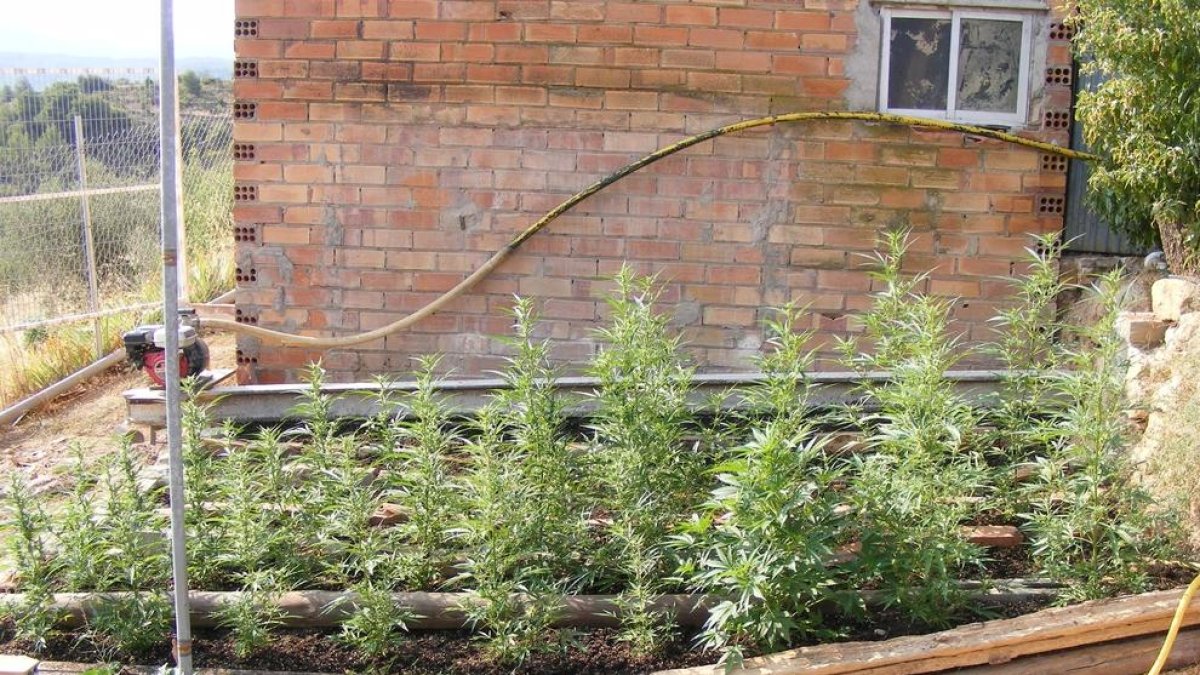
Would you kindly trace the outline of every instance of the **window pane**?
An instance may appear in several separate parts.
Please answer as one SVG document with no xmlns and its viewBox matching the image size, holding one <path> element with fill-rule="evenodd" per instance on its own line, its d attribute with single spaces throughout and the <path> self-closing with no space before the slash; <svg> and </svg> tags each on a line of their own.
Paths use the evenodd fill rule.
<svg viewBox="0 0 1200 675">
<path fill-rule="evenodd" d="M 950 19 L 894 17 L 891 21 L 889 77 L 888 88 L 888 108 L 898 108 L 946 111 L 947 101 L 951 31 Z"/>
<path fill-rule="evenodd" d="M 1016 21 L 973 19 L 962 19 L 960 29 L 960 48 L 958 66 L 957 108 L 960 110 L 1017 113 L 1022 30 L 1022 22 Z"/>
</svg>

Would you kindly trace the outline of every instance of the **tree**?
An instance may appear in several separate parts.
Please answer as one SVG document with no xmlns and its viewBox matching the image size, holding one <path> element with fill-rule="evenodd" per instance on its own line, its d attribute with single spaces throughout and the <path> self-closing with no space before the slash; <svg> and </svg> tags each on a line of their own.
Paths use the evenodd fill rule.
<svg viewBox="0 0 1200 675">
<path fill-rule="evenodd" d="M 1094 169 L 1089 184 L 1089 199 L 1095 211 L 1142 242 L 1151 241 L 1157 233 L 1171 269 L 1177 273 L 1200 274 L 1200 97 L 1197 84 L 1200 68 L 1200 0 L 1074 0 L 1077 14 L 1067 20 L 1076 31 L 1075 47 L 1088 72 L 1096 72 L 1108 78 L 1094 92 L 1081 92 L 1077 105 L 1078 120 L 1082 123 L 1086 142 L 1107 159 Z"/>
<path fill-rule="evenodd" d="M 187 70 L 179 76 L 179 83 L 181 88 L 186 95 L 193 97 L 197 97 L 201 95 L 202 89 L 202 83 L 198 74 L 192 70 Z"/>
</svg>

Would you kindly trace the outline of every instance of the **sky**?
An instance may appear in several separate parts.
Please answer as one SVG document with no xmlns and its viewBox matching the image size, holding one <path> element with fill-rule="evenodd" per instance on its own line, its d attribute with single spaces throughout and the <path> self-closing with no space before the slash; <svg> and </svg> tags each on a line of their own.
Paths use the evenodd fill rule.
<svg viewBox="0 0 1200 675">
<path fill-rule="evenodd" d="M 159 50 L 159 0 L 0 0 L 0 51 L 125 58 L 132 57 L 157 57 Z M 233 57 L 234 0 L 175 0 L 176 56 L 181 57 Z"/>
</svg>

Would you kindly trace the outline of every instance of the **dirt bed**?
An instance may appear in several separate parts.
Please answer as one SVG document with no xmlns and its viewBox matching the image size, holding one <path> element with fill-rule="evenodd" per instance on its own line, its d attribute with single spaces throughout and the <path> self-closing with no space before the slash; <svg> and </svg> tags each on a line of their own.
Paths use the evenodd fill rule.
<svg viewBox="0 0 1200 675">
<path fill-rule="evenodd" d="M 146 375 L 126 365 L 122 365 L 62 395 L 41 410 L 28 414 L 13 426 L 0 429 L 0 473 L 7 475 L 13 471 L 22 471 L 36 491 L 54 490 L 63 487 L 67 471 L 71 465 L 72 444 L 78 445 L 85 458 L 92 460 L 110 454 L 115 448 L 114 437 L 124 430 L 126 406 L 121 394 L 126 390 L 147 385 Z M 210 335 L 205 337 L 210 346 L 212 367 L 232 367 L 237 343 L 232 335 Z M 156 453 L 147 451 L 148 460 L 152 461 Z"/>
</svg>

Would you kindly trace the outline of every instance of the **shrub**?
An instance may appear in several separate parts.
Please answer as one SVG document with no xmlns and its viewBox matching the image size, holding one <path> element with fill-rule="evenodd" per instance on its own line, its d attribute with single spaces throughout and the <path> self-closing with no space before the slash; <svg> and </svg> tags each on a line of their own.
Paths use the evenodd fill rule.
<svg viewBox="0 0 1200 675">
<path fill-rule="evenodd" d="M 672 545 L 691 556 L 680 571 L 696 590 L 720 597 L 697 640 L 702 647 L 724 650 L 723 661 L 732 666 L 740 663 L 745 647 L 771 649 L 790 644 L 794 639 L 833 633 L 825 625 L 821 606 L 834 599 L 833 592 L 840 573 L 831 563 L 837 546 L 844 544 L 848 521 L 836 508 L 841 498 L 833 486 L 844 477 L 843 463 L 824 454 L 825 439 L 812 428 L 806 376 L 813 359 L 804 347 L 809 335 L 793 332 L 800 311 L 791 305 L 765 324 L 771 351 L 758 360 L 765 381 L 748 393 L 749 419 L 759 421 L 749 440 L 735 449 L 729 458 L 712 469 L 719 484 L 702 508 L 702 514 L 684 526 Z"/>
</svg>

